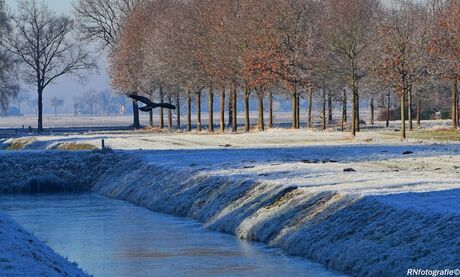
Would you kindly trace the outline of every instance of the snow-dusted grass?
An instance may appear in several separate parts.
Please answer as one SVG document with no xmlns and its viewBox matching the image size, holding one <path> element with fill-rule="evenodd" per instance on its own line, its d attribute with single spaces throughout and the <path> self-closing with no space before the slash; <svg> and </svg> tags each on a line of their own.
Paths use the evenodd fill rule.
<svg viewBox="0 0 460 277">
<path fill-rule="evenodd" d="M 89 183 L 95 192 L 108 196 L 129 201 L 156 211 L 194 218 L 202 222 L 209 228 L 234 234 L 242 238 L 261 241 L 284 249 L 289 253 L 301 255 L 322 263 L 333 269 L 358 276 L 401 276 L 409 268 L 457 268 L 460 260 L 460 189 L 460 144 L 401 143 L 396 140 L 369 140 L 365 132 L 356 142 L 342 134 L 305 131 L 273 130 L 263 134 L 257 133 L 235 135 L 151 134 L 116 134 L 87 136 L 51 137 L 39 138 L 43 148 L 47 148 L 54 143 L 78 141 L 88 143 L 104 138 L 112 148 L 127 148 L 122 152 L 107 154 L 88 152 L 74 153 L 33 151 L 1 152 L 0 161 L 7 161 L 0 174 L 20 176 L 46 174 L 70 180 L 89 175 Z M 12 178 L 3 186 L 15 186 L 19 181 Z M 26 164 L 6 171 L 13 164 Z M 351 168 L 356 171 L 343 172 Z M 320 141 L 327 136 L 327 142 Z"/>
<path fill-rule="evenodd" d="M 378 122 L 374 128 L 363 129 L 356 138 L 352 138 L 349 132 L 342 132 L 331 129 L 326 131 L 305 129 L 295 130 L 283 128 L 270 129 L 265 132 L 253 131 L 249 133 L 241 133 L 236 134 L 215 132 L 211 134 L 205 131 L 199 133 L 195 131 L 191 132 L 175 131 L 142 130 L 84 131 L 64 130 L 54 133 L 46 133 L 40 136 L 16 134 L 13 138 L 0 139 L 0 148 L 19 150 L 24 149 L 35 150 L 58 149 L 69 145 L 73 145 L 87 149 L 100 147 L 102 138 L 107 145 L 115 149 L 131 150 L 146 149 L 200 149 L 272 147 L 298 147 L 315 145 L 374 144 L 378 143 L 393 144 L 400 144 L 400 135 L 395 126 L 388 128 L 382 128 L 383 122 Z M 412 132 L 408 132 L 408 142 L 416 143 L 421 142 L 431 143 L 436 142 L 454 142 L 458 143 L 460 131 L 454 131 L 446 129 L 448 122 L 444 121 L 430 121 L 424 123 L 425 129 L 418 129 Z"/>
<path fill-rule="evenodd" d="M 111 163 L 118 158 L 116 156 L 108 155 L 98 152 L 80 152 L 72 153 L 60 151 L 44 151 L 37 153 L 23 151 L 19 152 L 15 151 L 6 151 L 0 153 L 0 193 L 4 193 L 69 192 L 78 192 L 90 190 L 92 186 L 99 176 L 111 166 Z"/>
<path fill-rule="evenodd" d="M 388 276 L 403 275 L 408 268 L 456 268 L 460 262 L 460 179 L 460 144 L 435 142 L 430 139 L 457 136 L 457 132 L 446 131 L 432 123 L 429 130 L 409 133 L 410 140 L 402 143 L 394 129 L 366 129 L 353 139 L 346 133 L 325 131 L 274 129 L 262 133 L 232 134 L 131 132 L 91 132 L 83 134 L 59 133 L 55 135 L 20 137 L 3 141 L 4 146 L 28 151 L 0 151 L 0 192 L 34 191 L 38 187 L 54 190 L 92 190 L 103 195 L 126 200 L 154 210 L 197 219 L 212 229 L 231 233 L 245 239 L 258 240 L 322 263 L 333 269 L 358 276 Z M 58 149 L 64 145 L 80 145 L 100 147 L 102 138 L 110 148 L 124 150 L 113 153 L 90 152 L 30 151 L 35 150 Z"/>
<path fill-rule="evenodd" d="M 144 162 L 133 160 L 122 162 L 137 165 L 130 171 L 118 171 L 97 183 L 95 190 L 107 196 L 127 200 L 154 210 L 194 218 L 204 223 L 209 228 L 234 234 L 242 238 L 256 240 L 282 248 L 290 253 L 305 256 L 340 271 L 358 276 L 403 276 L 408 268 L 456 268 L 460 259 L 460 233 L 457 227 L 460 222 L 460 189 L 459 171 L 456 165 L 460 163 L 458 146 L 429 145 L 387 145 L 351 146 L 315 146 L 302 148 L 202 150 L 142 151 L 141 157 Z M 345 173 L 343 169 L 353 167 L 357 172 Z M 413 155 L 401 155 L 408 150 L 414 151 Z"/>
<path fill-rule="evenodd" d="M 24 230 L 7 216 L 0 214 L 0 276 L 49 276 L 47 277 L 70 276 L 74 277 L 81 276 L 89 276 L 77 267 L 77 265 L 68 261 L 57 254 L 42 242 L 37 239 L 36 237 Z"/>
<path fill-rule="evenodd" d="M 452 141 L 459 142 L 460 142 L 460 131 L 458 130 L 444 129 L 440 129 L 436 130 L 418 131 L 411 133 L 409 133 L 409 138 L 428 140 L 441 141 L 454 142 Z"/>
</svg>

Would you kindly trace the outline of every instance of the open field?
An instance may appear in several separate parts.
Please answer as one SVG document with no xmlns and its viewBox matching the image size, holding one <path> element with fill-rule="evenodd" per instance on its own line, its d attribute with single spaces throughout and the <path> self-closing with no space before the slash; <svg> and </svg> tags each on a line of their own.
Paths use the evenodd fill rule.
<svg viewBox="0 0 460 277">
<path fill-rule="evenodd" d="M 41 135 L 21 133 L 0 141 L 2 148 L 21 151 L 0 151 L 1 188 L 5 190 L 20 189 L 33 181 L 29 180 L 43 174 L 41 181 L 56 184 L 63 188 L 81 179 L 79 171 L 86 177 L 84 184 L 91 184 L 91 190 L 102 195 L 129 201 L 156 211 L 193 218 L 202 222 L 208 228 L 233 234 L 244 239 L 260 241 L 323 264 L 330 269 L 356 276 L 400 276 L 409 268 L 453 268 L 458 265 L 460 209 L 460 155 L 459 132 L 446 129 L 448 121 L 423 122 L 426 129 L 410 132 L 406 141 L 400 140 L 396 122 L 386 129 L 380 121 L 375 127 L 363 128 L 356 138 L 332 129 L 326 131 L 278 128 L 263 132 L 212 134 L 195 132 L 115 129 L 109 130 L 77 130 L 70 128 L 48 131 Z M 104 152 L 84 151 L 69 152 L 61 150 L 87 150 L 100 147 L 102 139 L 113 151 Z"/>
</svg>

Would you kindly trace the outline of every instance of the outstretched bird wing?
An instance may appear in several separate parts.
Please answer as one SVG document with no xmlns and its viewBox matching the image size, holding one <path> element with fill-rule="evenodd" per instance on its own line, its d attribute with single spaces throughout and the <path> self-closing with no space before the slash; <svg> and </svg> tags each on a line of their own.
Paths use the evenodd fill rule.
<svg viewBox="0 0 460 277">
<path fill-rule="evenodd" d="M 177 107 L 173 105 L 168 103 L 153 103 L 153 108 L 161 107 L 164 108 L 175 110 L 176 108 Z"/>
<path fill-rule="evenodd" d="M 135 94 L 131 94 L 127 96 L 133 99 L 141 102 L 149 106 L 153 104 L 147 97 L 141 96 Z"/>
<path fill-rule="evenodd" d="M 150 106 L 143 106 L 145 107 L 141 107 L 138 109 L 144 112 L 148 112 L 152 111 L 153 108 Z"/>
</svg>

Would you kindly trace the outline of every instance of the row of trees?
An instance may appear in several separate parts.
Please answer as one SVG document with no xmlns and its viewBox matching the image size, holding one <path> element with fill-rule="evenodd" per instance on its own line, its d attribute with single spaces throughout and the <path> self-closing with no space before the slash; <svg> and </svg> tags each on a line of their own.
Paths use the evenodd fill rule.
<svg viewBox="0 0 460 277">
<path fill-rule="evenodd" d="M 190 98 L 196 98 L 197 128 L 201 130 L 201 97 L 205 92 L 209 101 L 209 131 L 213 131 L 213 104 L 216 93 L 221 97 L 220 129 L 225 129 L 225 97 L 230 96 L 229 114 L 235 132 L 238 97 L 243 97 L 246 130 L 249 131 L 249 95 L 257 95 L 259 110 L 259 129 L 265 129 L 264 110 L 265 100 L 271 107 L 274 93 L 288 96 L 292 102 L 292 128 L 299 128 L 300 116 L 300 97 L 308 99 L 308 121 L 311 127 L 311 100 L 314 95 L 342 94 L 343 108 L 351 98 L 351 131 L 354 136 L 359 129 L 359 99 L 364 95 L 374 99 L 390 90 L 399 96 L 401 111 L 401 137 L 406 137 L 405 113 L 409 115 L 409 128 L 412 128 L 414 91 L 421 102 L 423 89 L 435 80 L 448 80 L 452 82 L 452 119 L 454 128 L 458 126 L 458 87 L 460 56 L 460 0 L 431 0 L 429 4 L 406 0 L 401 0 L 392 6 L 384 5 L 379 0 L 263 0 L 259 1 L 227 0 L 220 1 L 206 0 L 177 1 L 173 0 L 117 1 L 131 4 L 128 12 L 122 16 L 114 39 L 110 41 L 110 70 L 113 86 L 121 92 L 142 94 L 152 97 L 159 94 L 159 100 L 178 103 L 184 98 L 187 103 L 187 127 L 191 129 Z M 94 0 L 81 0 L 79 7 L 85 7 L 88 2 L 101 2 Z M 269 126 L 273 121 L 273 113 L 269 112 Z M 342 122 L 348 120 L 345 111 Z M 160 110 L 160 121 L 163 116 Z"/>
<path fill-rule="evenodd" d="M 82 114 L 93 116 L 94 115 L 110 115 L 121 114 L 131 112 L 127 107 L 127 100 L 125 96 L 117 95 L 112 91 L 107 89 L 98 92 L 94 90 L 89 90 L 83 93 L 79 96 L 75 96 L 72 101 L 73 110 L 72 111 L 75 116 Z M 17 113 L 19 116 L 24 110 L 24 106 L 26 106 L 37 115 L 38 113 L 37 98 L 32 95 L 29 91 L 21 90 L 9 99 L 8 104 L 14 104 L 12 111 Z M 55 96 L 50 98 L 48 102 L 52 109 L 56 117 L 58 113 L 58 110 L 64 106 L 64 99 Z M 3 112 L 9 115 L 6 108 Z"/>
<path fill-rule="evenodd" d="M 126 97 L 114 94 L 112 90 L 103 90 L 98 92 L 94 90 L 90 90 L 85 92 L 79 97 L 74 97 L 73 101 L 74 115 L 77 116 L 80 114 L 86 114 L 91 116 L 99 114 L 109 115 L 114 114 L 122 114 L 128 112 L 127 105 L 127 101 Z"/>
<path fill-rule="evenodd" d="M 71 74 L 82 77 L 95 68 L 94 60 L 84 46 L 87 41 L 95 41 L 109 54 L 112 83 L 117 90 L 127 94 L 136 93 L 178 104 L 185 99 L 187 111 L 187 127 L 191 130 L 191 99 L 195 97 L 197 116 L 197 129 L 201 129 L 201 96 L 206 93 L 209 103 L 209 122 L 213 122 L 213 103 L 217 95 L 220 101 L 220 128 L 224 131 L 227 108 L 229 124 L 236 132 L 239 97 L 244 104 L 246 130 L 249 130 L 249 99 L 252 94 L 258 98 L 259 116 L 258 125 L 261 130 L 265 129 L 264 108 L 268 99 L 269 127 L 273 122 L 273 96 L 277 95 L 290 98 L 292 103 L 292 128 L 300 128 L 300 99 L 307 99 L 308 125 L 312 126 L 312 97 L 321 98 L 324 107 L 334 98 L 339 98 L 342 105 L 342 127 L 348 120 L 346 108 L 351 99 L 351 130 L 353 135 L 359 130 L 360 98 L 369 97 L 373 111 L 374 99 L 387 96 L 389 90 L 400 98 L 402 126 L 401 133 L 404 138 L 406 109 L 411 129 L 414 101 L 419 112 L 422 99 L 430 99 L 434 92 L 429 89 L 434 82 L 451 82 L 451 115 L 454 127 L 458 127 L 458 105 L 460 0 L 429 0 L 425 2 L 406 0 L 399 0 L 389 7 L 378 0 L 267 0 L 254 1 L 236 0 L 79 0 L 75 5 L 76 23 L 70 17 L 56 15 L 42 2 L 35 0 L 20 0 L 17 12 L 11 15 L 5 13 L 4 2 L 0 0 L 0 79 L 0 99 L 3 103 L 17 92 L 15 71 L 25 81 L 36 87 L 38 106 L 38 129 L 42 130 L 42 95 L 46 87 L 61 76 Z M 137 104 L 133 100 L 134 126 L 140 127 Z M 178 108 L 176 119 L 180 121 L 182 111 Z M 323 107 L 323 127 L 327 115 Z M 214 130 L 213 124 L 209 124 L 209 132 Z M 160 109 L 160 123 L 164 112 Z"/>
</svg>

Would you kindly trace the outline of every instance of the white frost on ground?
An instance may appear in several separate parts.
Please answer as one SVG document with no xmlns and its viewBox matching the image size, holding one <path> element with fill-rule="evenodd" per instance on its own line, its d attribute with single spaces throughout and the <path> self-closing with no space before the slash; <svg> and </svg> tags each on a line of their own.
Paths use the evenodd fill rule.
<svg viewBox="0 0 460 277">
<path fill-rule="evenodd" d="M 32 277 L 39 276 L 46 276 L 50 277 L 57 276 L 88 276 L 75 264 L 71 263 L 57 254 L 42 242 L 29 233 L 23 230 L 20 226 L 4 215 L 0 214 L 0 276 L 28 276 Z"/>
<path fill-rule="evenodd" d="M 93 175 L 97 180 L 95 191 L 111 197 L 127 200 L 154 210 L 198 219 L 211 229 L 232 233 L 242 238 L 261 241 L 322 263 L 333 269 L 358 276 L 401 276 L 409 268 L 457 268 L 460 264 L 460 149 L 460 144 L 402 143 L 386 136 L 369 139 L 373 134 L 365 132 L 354 142 L 342 134 L 305 131 L 273 130 L 262 134 L 258 133 L 238 135 L 146 134 L 112 134 L 78 135 L 63 137 L 50 136 L 38 138 L 43 147 L 30 147 L 38 149 L 47 149 L 52 143 L 82 141 L 95 143 L 104 137 L 112 148 L 125 149 L 123 159 L 102 159 L 109 164 Z M 30 159 L 44 152 L 21 152 Z M 344 173 L 344 168 L 356 170 Z M 13 160 L 15 155 L 8 157 Z"/>
<path fill-rule="evenodd" d="M 90 144 L 100 148 L 102 139 L 105 140 L 106 145 L 115 149 L 132 150 L 142 149 L 146 150 L 157 149 L 169 150 L 176 149 L 211 149 L 234 148 L 257 148 L 296 147 L 318 145 L 339 145 L 373 144 L 380 143 L 401 145 L 399 134 L 392 129 L 385 129 L 379 130 L 367 129 L 360 132 L 356 138 L 352 138 L 348 132 L 326 131 L 303 129 L 297 130 L 277 128 L 261 132 L 257 132 L 233 134 L 229 133 L 222 134 L 218 133 L 209 134 L 205 131 L 200 133 L 194 132 L 152 132 L 143 130 L 133 131 L 98 131 L 76 132 L 72 131 L 53 133 L 40 136 L 26 136 L 0 140 L 0 149 L 17 142 L 29 150 L 40 150 L 53 149 L 59 144 L 76 142 Z M 412 143 L 420 143 L 423 141 L 413 140 L 407 140 Z M 432 144 L 435 142 L 425 142 L 425 144 Z"/>
<path fill-rule="evenodd" d="M 460 189 L 459 170 L 453 167 L 460 163 L 458 146 L 428 146 L 404 145 L 400 146 L 361 146 L 325 147 L 290 149 L 256 149 L 134 152 L 145 160 L 145 164 L 133 158 L 114 167 L 114 171 L 97 183 L 96 191 L 111 197 L 127 200 L 154 210 L 194 218 L 203 222 L 208 228 L 235 234 L 241 238 L 261 241 L 284 249 L 289 253 L 301 255 L 322 263 L 333 269 L 358 276 L 399 276 L 404 274 L 408 268 L 456 268 L 460 260 L 460 230 L 456 227 L 460 222 Z M 406 150 L 413 150 L 415 154 L 405 157 L 400 154 Z M 357 172 L 344 173 L 342 169 L 353 167 Z M 305 163 L 319 158 L 320 163 Z M 127 167 L 131 170 L 115 170 Z"/>
<path fill-rule="evenodd" d="M 456 268 L 460 263 L 460 219 L 460 144 L 398 143 L 342 143 L 338 140 L 328 144 L 308 143 L 286 147 L 264 138 L 260 144 L 240 137 L 234 139 L 232 147 L 225 149 L 205 149 L 134 151 L 146 164 L 134 161 L 126 162 L 135 166 L 131 170 L 112 174 L 98 184 L 97 191 L 109 196 L 124 199 L 155 210 L 198 219 L 210 228 L 235 234 L 242 238 L 258 240 L 284 249 L 289 253 L 302 255 L 340 271 L 359 276 L 400 276 L 409 268 Z M 300 133 L 284 133 L 290 140 Z M 347 168 L 353 168 L 356 172 L 343 172 Z M 152 145 L 161 149 L 156 140 Z M 171 141 L 183 138 L 172 136 Z M 150 148 L 145 143 L 142 148 Z M 407 151 L 414 152 L 403 155 Z"/>
</svg>

